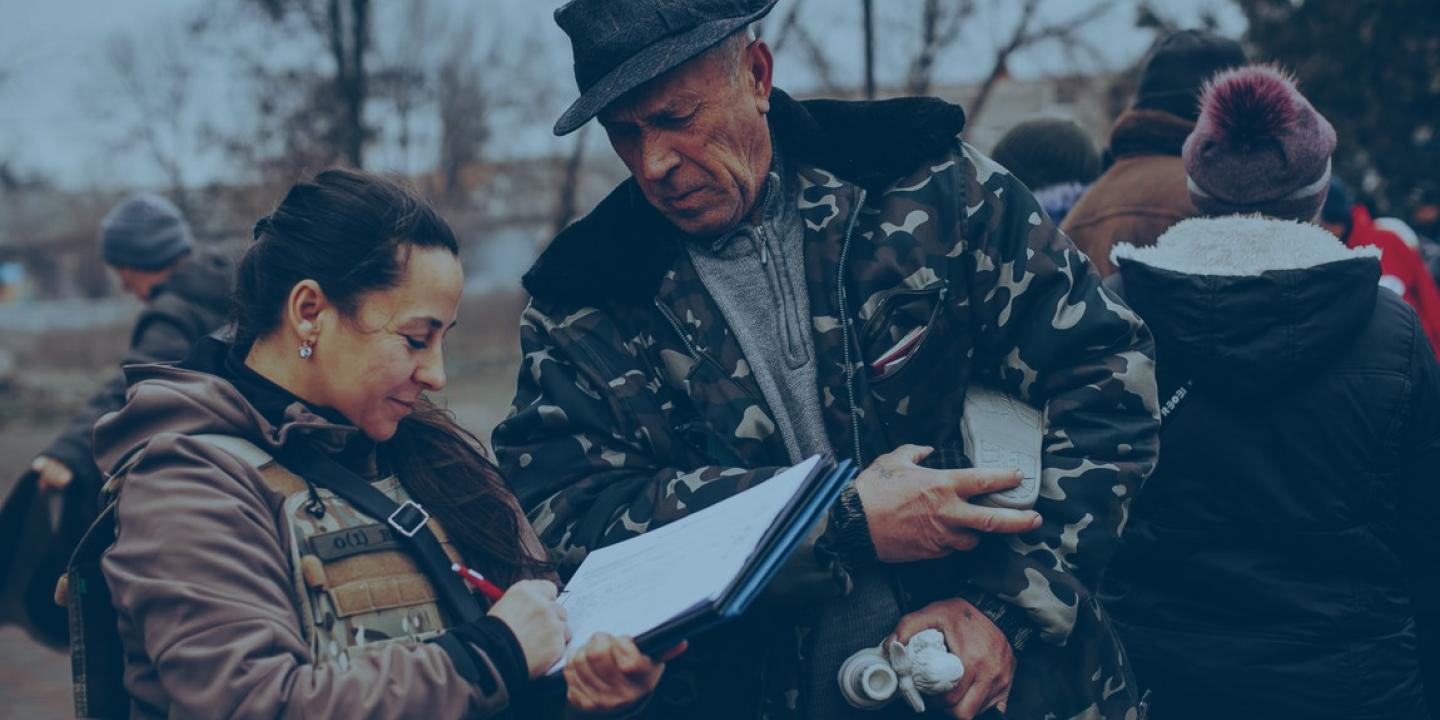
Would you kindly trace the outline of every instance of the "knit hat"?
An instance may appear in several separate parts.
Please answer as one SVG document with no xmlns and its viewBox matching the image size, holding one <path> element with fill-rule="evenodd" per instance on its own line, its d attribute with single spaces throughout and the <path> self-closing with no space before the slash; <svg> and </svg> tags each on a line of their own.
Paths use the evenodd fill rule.
<svg viewBox="0 0 1440 720">
<path fill-rule="evenodd" d="M 154 194 L 137 194 L 128 198 L 110 211 L 102 221 L 99 241 L 101 254 L 105 262 L 114 267 L 155 270 L 167 267 L 192 250 L 192 237 L 190 228 L 178 208 L 164 198 Z"/>
<path fill-rule="evenodd" d="M 1249 66 L 1223 72 L 1206 85 L 1196 126 L 1187 139 L 1182 152 L 1192 203 L 1206 216 L 1252 213 L 1306 222 L 1318 215 L 1330 183 L 1330 161 L 1337 139 L 1332 127 L 1299 92 L 1290 76 L 1269 66 Z"/>
<path fill-rule="evenodd" d="M 1141 109 L 1161 110 L 1194 121 L 1198 113 L 1198 97 L 1203 84 L 1220 71 L 1248 63 L 1243 50 L 1238 42 L 1209 32 L 1197 30 L 1185 30 L 1170 34 L 1157 43 L 1146 62 L 1141 77 L 1134 106 Z"/>
<path fill-rule="evenodd" d="M 992 158 L 1006 168 L 1034 192 L 1051 186 L 1075 182 L 1087 184 L 1095 180 L 1100 173 L 1100 160 L 1097 148 L 1087 133 L 1076 122 L 1067 118 L 1046 117 L 1027 120 L 1016 125 L 1005 134 L 993 149 Z"/>
</svg>

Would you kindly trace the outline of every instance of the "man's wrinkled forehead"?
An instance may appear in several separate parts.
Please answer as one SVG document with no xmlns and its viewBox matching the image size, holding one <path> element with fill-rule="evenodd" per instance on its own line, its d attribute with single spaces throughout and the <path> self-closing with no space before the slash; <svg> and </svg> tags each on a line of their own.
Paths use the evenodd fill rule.
<svg viewBox="0 0 1440 720">
<path fill-rule="evenodd" d="M 649 119 L 662 116 L 686 116 L 706 100 L 701 92 L 682 85 L 660 83 L 665 78 L 660 78 L 633 91 L 607 106 L 596 116 L 603 125 L 611 125 Z"/>
<path fill-rule="evenodd" d="M 606 124 L 620 121 L 651 117 L 665 113 L 686 115 L 715 91 L 716 85 L 712 76 L 718 69 L 707 52 L 635 88 L 604 108 L 597 116 L 600 122 Z"/>
</svg>

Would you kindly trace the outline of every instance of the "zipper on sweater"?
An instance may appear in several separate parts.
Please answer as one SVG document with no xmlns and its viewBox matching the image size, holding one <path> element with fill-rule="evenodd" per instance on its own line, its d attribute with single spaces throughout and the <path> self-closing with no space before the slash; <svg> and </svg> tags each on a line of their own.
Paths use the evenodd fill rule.
<svg viewBox="0 0 1440 720">
<path fill-rule="evenodd" d="M 846 228 L 837 273 L 837 297 L 841 322 L 843 349 L 846 377 L 846 388 L 849 402 L 854 458 L 857 467 L 864 468 L 865 464 L 861 449 L 860 423 L 854 379 L 855 371 L 852 360 L 851 343 L 852 323 L 848 307 L 848 294 L 846 288 L 846 279 L 849 251 L 857 221 L 867 193 L 861 189 Z"/>
<path fill-rule="evenodd" d="M 802 345 L 802 341 L 809 341 L 808 330 L 803 318 L 799 317 L 794 289 L 791 284 L 788 265 L 783 249 L 772 266 L 768 249 L 773 235 L 762 226 L 755 226 L 753 237 L 759 248 L 759 258 L 771 295 L 778 303 L 778 326 L 781 337 L 783 356 L 787 369 L 796 369 L 810 360 L 810 354 Z M 799 292 L 807 292 L 803 287 Z"/>
</svg>

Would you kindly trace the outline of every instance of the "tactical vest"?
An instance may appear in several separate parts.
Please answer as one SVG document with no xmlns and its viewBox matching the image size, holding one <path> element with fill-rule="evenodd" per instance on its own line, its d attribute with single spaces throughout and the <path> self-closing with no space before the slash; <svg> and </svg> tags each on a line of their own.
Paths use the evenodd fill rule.
<svg viewBox="0 0 1440 720">
<path fill-rule="evenodd" d="M 285 497 L 280 514 L 290 539 L 292 580 L 304 632 L 312 651 L 312 663 L 320 668 L 333 662 L 345 670 L 356 653 L 370 652 L 387 643 L 416 644 L 437 636 L 449 625 L 431 583 L 408 554 L 392 527 L 367 515 L 326 488 L 312 486 L 277 462 L 272 456 L 245 439 L 226 435 L 193 436 L 218 448 L 256 469 L 271 490 Z M 399 505 L 411 500 L 398 478 L 392 476 L 371 484 Z M 432 518 L 428 525 L 452 561 L 463 562 L 439 523 Z"/>
<path fill-rule="evenodd" d="M 449 624 L 433 586 L 400 543 L 392 527 L 365 514 L 327 489 L 311 486 L 250 441 L 235 436 L 208 434 L 194 436 L 256 469 L 269 489 L 285 497 L 280 513 L 291 551 L 292 594 L 315 666 L 346 669 L 357 654 L 373 652 L 392 643 L 417 644 L 439 635 Z M 69 609 L 71 632 L 71 659 L 76 716 L 80 718 L 128 718 L 131 702 L 123 686 L 123 653 L 114 608 L 100 566 L 101 555 L 115 541 L 115 505 L 127 471 L 143 452 L 135 454 L 105 485 L 106 506 L 78 546 L 67 573 L 56 587 L 56 601 Z M 411 499 L 397 478 L 392 476 L 372 485 L 401 506 Z M 437 521 L 429 519 L 428 526 L 449 558 L 460 563 L 460 556 Z"/>
</svg>

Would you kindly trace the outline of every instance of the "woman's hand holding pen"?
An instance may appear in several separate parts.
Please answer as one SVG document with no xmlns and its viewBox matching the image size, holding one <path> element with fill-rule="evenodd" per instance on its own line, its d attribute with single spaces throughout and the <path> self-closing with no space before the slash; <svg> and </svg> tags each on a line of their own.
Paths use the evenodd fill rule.
<svg viewBox="0 0 1440 720">
<path fill-rule="evenodd" d="M 509 587 L 489 611 L 489 615 L 496 617 L 507 625 L 518 640 L 524 653 L 530 679 L 534 679 L 545 673 L 561 656 L 570 638 L 565 611 L 556 601 L 557 589 L 553 582 L 542 580 L 523 580 Z"/>
<path fill-rule="evenodd" d="M 567 663 L 564 670 L 569 704 L 582 712 L 607 713 L 634 705 L 653 692 L 665 668 L 665 663 L 685 650 L 684 641 L 655 660 L 641 652 L 630 638 L 616 637 L 601 633 L 591 638 Z M 552 582 L 541 580 L 526 580 L 511 585 L 491 608 L 489 614 L 504 622 L 516 636 L 524 653 L 530 678 L 534 679 L 545 673 L 562 655 L 571 638 L 564 608 L 556 602 L 557 588 Z"/>
</svg>

